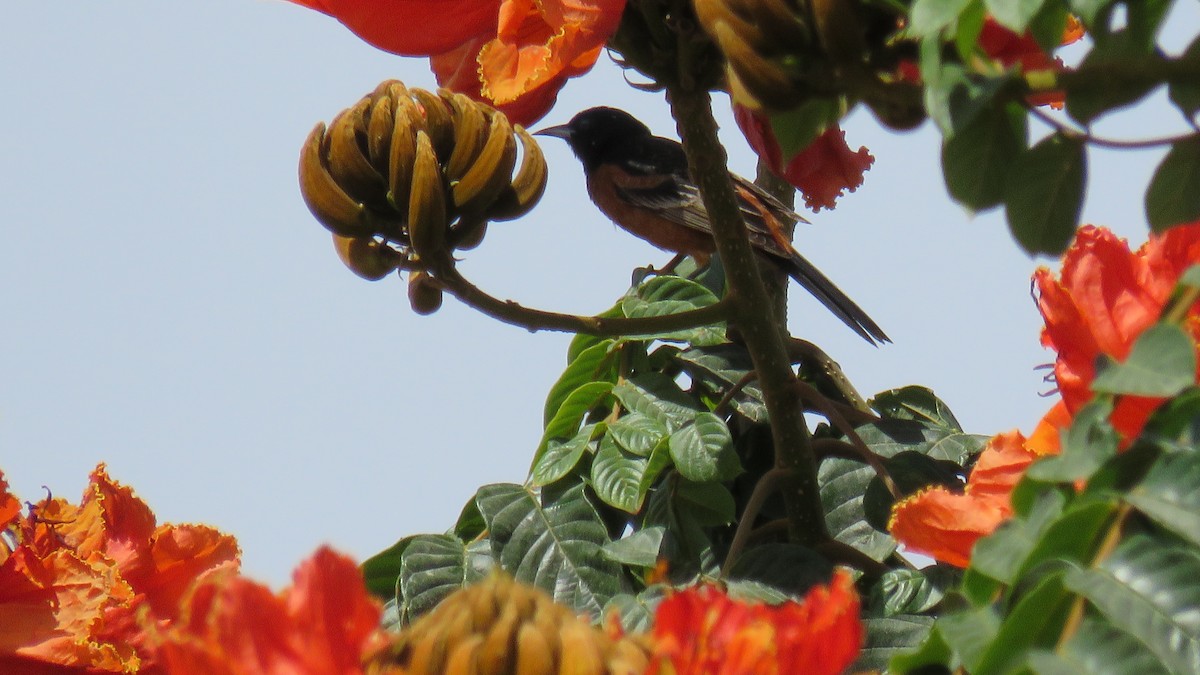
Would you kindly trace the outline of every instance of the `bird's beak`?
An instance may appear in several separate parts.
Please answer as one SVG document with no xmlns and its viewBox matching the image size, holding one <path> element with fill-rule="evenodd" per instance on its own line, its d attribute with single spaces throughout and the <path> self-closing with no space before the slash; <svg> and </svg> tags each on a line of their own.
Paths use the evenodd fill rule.
<svg viewBox="0 0 1200 675">
<path fill-rule="evenodd" d="M 565 124 L 546 128 L 534 132 L 534 135 L 550 136 L 570 141 L 572 135 L 572 131 L 569 125 Z"/>
</svg>

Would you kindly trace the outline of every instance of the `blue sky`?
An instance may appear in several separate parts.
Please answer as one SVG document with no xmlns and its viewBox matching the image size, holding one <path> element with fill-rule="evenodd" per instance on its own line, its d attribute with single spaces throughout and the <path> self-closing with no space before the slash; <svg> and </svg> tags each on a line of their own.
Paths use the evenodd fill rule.
<svg viewBox="0 0 1200 675">
<path fill-rule="evenodd" d="M 566 335 L 525 331 L 492 321 L 449 299 L 439 313 L 421 318 L 408 309 L 403 281 L 364 282 L 340 266 L 326 233 L 310 216 L 297 193 L 296 160 L 305 135 L 388 77 L 431 89 L 435 83 L 423 60 L 394 57 L 363 44 L 331 18 L 278 0 L 194 0 L 76 3 L 50 0 L 10 6 L 0 33 L 0 220 L 7 235 L 0 249 L 0 467 L 17 495 L 33 501 L 50 492 L 76 500 L 98 461 L 149 502 L 162 522 L 207 522 L 240 538 L 247 572 L 277 584 L 318 544 L 327 542 L 362 559 L 407 534 L 444 531 L 480 484 L 521 481 L 539 437 L 544 395 L 565 364 Z M 1016 249 L 997 213 L 972 216 L 950 202 L 941 180 L 936 132 L 927 125 L 908 135 L 883 131 L 865 114 L 854 114 L 845 125 L 850 144 L 868 146 L 877 159 L 862 188 L 798 233 L 798 247 L 868 311 L 896 343 L 871 349 L 800 291 L 791 302 L 791 329 L 828 350 L 865 395 L 915 382 L 933 387 L 971 432 L 1029 429 L 1050 405 L 1037 365 L 1052 359 L 1038 344 L 1040 322 L 1029 293 L 1029 276 L 1038 263 Z M 631 269 L 670 257 L 615 229 L 586 199 L 581 171 L 564 144 L 545 143 L 551 174 L 548 195 L 522 220 L 492 226 L 482 247 L 465 254 L 462 272 L 494 295 L 549 309 L 587 314 L 604 310 L 626 289 Z M 1138 245 L 1145 237 L 1140 195 L 1161 152 L 1093 152 L 1085 220 L 1109 225 Z M 542 124 L 559 124 L 581 109 L 600 104 L 628 108 L 664 136 L 674 132 L 662 95 L 634 91 L 606 56 L 599 67 L 569 85 Z M 753 176 L 754 162 L 720 97 L 715 102 L 734 170 Z M 1142 137 L 1144 119 L 1105 122 L 1104 133 Z M 1162 108 L 1159 95 L 1153 134 L 1182 130 L 1182 121 Z M 1196 4 L 1181 3 L 1177 25 L 1197 26 Z M 1191 37 L 1182 33 L 1164 40 L 1177 49 Z"/>
</svg>

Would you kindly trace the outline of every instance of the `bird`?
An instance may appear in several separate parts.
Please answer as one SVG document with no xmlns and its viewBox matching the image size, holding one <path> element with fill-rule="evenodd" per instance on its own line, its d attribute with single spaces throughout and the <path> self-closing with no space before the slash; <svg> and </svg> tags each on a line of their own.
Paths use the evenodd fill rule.
<svg viewBox="0 0 1200 675">
<path fill-rule="evenodd" d="M 696 184 L 689 174 L 685 151 L 678 141 L 653 135 L 646 125 L 622 109 L 594 106 L 575 115 L 568 123 L 539 130 L 534 134 L 564 139 L 583 165 L 589 196 L 599 209 L 619 227 L 663 250 L 687 254 L 703 265 L 716 249 L 709 219 Z M 882 329 L 852 300 L 791 245 L 782 227 L 808 221 L 746 178 L 730 173 L 748 234 L 756 253 L 789 275 L 851 329 L 872 345 L 892 342 Z"/>
</svg>

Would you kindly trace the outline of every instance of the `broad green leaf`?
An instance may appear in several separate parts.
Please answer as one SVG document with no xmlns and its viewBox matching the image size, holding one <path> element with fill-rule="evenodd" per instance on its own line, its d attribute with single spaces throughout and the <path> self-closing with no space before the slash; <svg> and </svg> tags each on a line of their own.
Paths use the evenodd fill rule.
<svg viewBox="0 0 1200 675">
<path fill-rule="evenodd" d="M 1063 588 L 1062 571 L 1048 576 L 1021 595 L 1019 600 L 1004 618 L 995 639 L 988 648 L 977 668 L 971 670 L 978 675 L 998 674 L 1012 672 L 1024 659 L 1027 650 L 1034 648 L 1049 648 L 1055 645 L 1075 598 Z"/>
<path fill-rule="evenodd" d="M 1200 110 L 1200 83 L 1194 78 L 1183 78 L 1169 81 L 1168 85 L 1169 97 L 1186 119 L 1193 119 Z M 1196 37 L 1180 57 L 1180 61 L 1195 64 L 1200 63 L 1200 37 Z"/>
<path fill-rule="evenodd" d="M 911 653 L 923 643 L 929 634 L 934 620 L 927 616 L 910 614 L 882 617 L 863 617 L 865 631 L 864 644 L 855 662 L 848 671 L 854 673 L 881 672 L 888 667 L 891 660 L 899 655 Z M 907 670 L 893 668 L 890 672 L 908 672 Z"/>
<path fill-rule="evenodd" d="M 670 432 L 674 432 L 694 419 L 699 410 L 698 405 L 671 379 L 656 373 L 650 373 L 621 383 L 612 388 L 612 394 L 627 411 L 643 415 L 657 422 Z"/>
<path fill-rule="evenodd" d="M 1155 520 L 1158 524 L 1200 547 L 1200 454 L 1193 452 L 1178 452 L 1164 455 L 1156 462 L 1140 484 L 1128 495 L 1127 500 L 1143 513 Z"/>
<path fill-rule="evenodd" d="M 900 650 L 892 655 L 886 665 L 891 673 L 917 673 L 922 672 L 941 673 L 946 670 L 945 666 L 950 663 L 953 656 L 952 652 L 941 633 L 937 624 L 930 618 L 922 616 L 907 617 L 912 620 L 925 619 L 934 624 L 926 629 L 924 639 L 915 645 L 913 649 Z M 860 672 L 859 666 L 863 659 L 860 654 L 860 661 L 855 663 L 854 672 Z M 880 619 L 867 619 L 867 626 L 869 631 L 872 622 Z M 925 671 L 921 669 L 932 665 L 932 670 Z M 868 670 L 873 666 L 868 664 L 862 667 Z M 881 619 L 885 621 L 897 619 Z"/>
<path fill-rule="evenodd" d="M 878 607 L 886 617 L 907 614 L 917 614 L 930 610 L 940 602 L 944 593 L 922 570 L 906 569 L 893 569 L 883 575 L 872 588 L 872 606 Z"/>
<path fill-rule="evenodd" d="M 544 504 L 538 491 L 511 484 L 495 484 L 479 488 L 476 499 L 489 527 L 489 534 L 495 558 L 503 569 L 519 581 L 536 585 L 551 594 L 554 600 L 582 613 L 597 615 L 610 598 L 622 590 L 623 574 L 620 565 L 606 558 L 601 550 L 609 541 L 607 530 L 593 507 L 585 497 L 583 483 L 569 488 Z"/>
<path fill-rule="evenodd" d="M 1143 430 L 1144 437 L 1160 442 L 1170 442 L 1183 446 L 1200 446 L 1200 387 L 1192 386 L 1165 402 L 1154 411 Z"/>
<path fill-rule="evenodd" d="M 1103 11 L 1118 0 L 1068 0 L 1069 7 L 1071 12 L 1079 17 L 1082 22 L 1091 30 L 1095 29 Z"/>
<path fill-rule="evenodd" d="M 538 465 L 550 442 L 555 439 L 568 440 L 576 437 L 588 411 L 598 404 L 614 391 L 613 384 L 606 382 L 589 382 L 577 388 L 568 395 L 554 416 L 547 425 L 535 455 L 531 469 Z"/>
<path fill-rule="evenodd" d="M 674 502 L 677 507 L 685 512 L 688 518 L 705 527 L 721 526 L 733 522 L 736 514 L 736 506 L 733 496 L 726 487 L 718 483 L 693 482 L 688 480 L 680 480 L 674 489 Z"/>
<path fill-rule="evenodd" d="M 771 127 L 780 149 L 783 163 L 787 164 L 798 154 L 809 147 L 817 137 L 839 121 L 844 112 L 843 106 L 836 97 L 813 97 L 791 110 L 771 114 L 769 119 Z"/>
<path fill-rule="evenodd" d="M 1093 382 L 1092 390 L 1107 393 L 1154 397 L 1171 397 L 1195 383 L 1196 363 L 1195 351 L 1191 338 L 1177 325 L 1160 323 L 1150 327 L 1139 336 L 1126 360 L 1099 373 Z"/>
<path fill-rule="evenodd" d="M 959 129 L 943 143 L 942 156 L 943 172 L 948 191 L 955 200 L 972 210 L 981 210 L 997 206 L 1003 201 L 1005 185 L 1009 168 L 1026 146 L 1027 125 L 1024 111 L 1014 104 L 1008 104 L 1002 108 L 990 108 L 981 112 L 967 125 Z"/>
<path fill-rule="evenodd" d="M 1069 138 L 1062 134 L 1054 134 L 1047 137 L 1019 156 L 1009 170 L 1004 198 L 1008 222 L 1015 239 L 1030 254 L 1044 253 L 1054 255 L 1062 253 L 1070 241 L 1078 224 L 1083 202 L 1084 187 L 1086 182 L 1086 155 L 1083 139 Z"/>
<path fill-rule="evenodd" d="M 683 477 L 696 482 L 729 481 L 743 471 L 734 449 L 732 437 L 724 421 L 715 415 L 706 412 L 696 414 L 693 423 L 673 432 L 669 439 L 669 450 L 676 469 Z"/>
<path fill-rule="evenodd" d="M 731 579 L 726 581 L 725 588 L 726 592 L 730 598 L 736 601 L 746 603 L 758 603 L 775 606 L 788 602 L 800 599 L 772 585 L 749 579 Z"/>
<path fill-rule="evenodd" d="M 1048 654 L 1031 654 L 1030 663 L 1036 672 L 1060 672 L 1075 675 L 1081 673 L 1092 675 L 1166 675 L 1170 672 L 1141 641 L 1101 620 L 1089 617 L 1084 619 L 1070 639 L 1053 657 Z M 1049 668 L 1065 667 L 1066 670 L 1049 671 Z"/>
<path fill-rule="evenodd" d="M 401 539 L 391 546 L 364 561 L 361 566 L 364 581 L 369 592 L 384 601 L 395 599 L 397 592 L 397 583 L 401 572 L 402 554 L 415 537 L 410 536 Z"/>
<path fill-rule="evenodd" d="M 609 435 L 602 439 L 591 467 L 591 482 L 598 498 L 613 507 L 632 514 L 639 512 L 646 493 L 642 488 L 644 475 L 650 459 L 629 452 L 620 447 Z"/>
<path fill-rule="evenodd" d="M 934 35 L 946 27 L 952 24 L 973 0 L 917 0 L 912 4 L 911 15 L 911 30 L 914 35 L 920 37 Z"/>
<path fill-rule="evenodd" d="M 1027 518 L 1015 517 L 1004 522 L 990 535 L 979 540 L 975 545 L 971 559 L 971 569 L 1007 584 L 1014 583 L 1021 568 L 1031 553 L 1054 522 L 1062 513 L 1067 499 L 1057 490 L 1047 490 L 1040 494 Z"/>
<path fill-rule="evenodd" d="M 467 554 L 464 542 L 450 535 L 419 535 L 412 538 L 402 555 L 400 582 L 402 597 L 402 617 L 407 621 L 420 616 L 434 607 L 449 594 L 464 587 L 467 580 Z"/>
<path fill-rule="evenodd" d="M 730 343 L 689 349 L 679 354 L 678 361 L 683 364 L 683 368 L 693 379 L 710 384 L 716 391 L 726 391 L 738 384 L 753 368 L 749 355 L 744 346 Z M 738 412 L 754 422 L 765 422 L 768 418 L 761 390 L 755 381 L 742 387 L 739 393 L 733 400 L 733 404 Z"/>
<path fill-rule="evenodd" d="M 587 348 L 574 358 L 550 390 L 544 409 L 544 424 L 548 426 L 558 412 L 563 403 L 570 394 L 585 384 L 598 381 L 615 383 L 615 372 L 612 366 L 612 349 L 615 344 L 613 340 L 604 340 Z"/>
<path fill-rule="evenodd" d="M 1170 671 L 1178 673 L 1200 673 L 1200 582 L 1200 553 L 1195 546 L 1186 546 L 1170 537 L 1136 534 L 1126 539 L 1096 567 L 1073 570 L 1067 574 L 1066 584 L 1069 589 L 1085 597 L 1113 627 L 1131 635 L 1147 646 Z"/>
<path fill-rule="evenodd" d="M 1030 22 L 1041 9 L 1046 0 L 985 0 L 985 6 L 995 20 L 1019 35 L 1024 33 Z"/>
<path fill-rule="evenodd" d="M 914 494 L 931 486 L 943 486 L 960 492 L 964 484 L 962 467 L 952 461 L 935 459 L 917 451 L 905 451 L 884 460 L 884 465 L 903 498 Z M 874 477 L 870 482 L 863 497 L 863 506 L 867 521 L 880 530 L 886 530 L 895 500 L 880 478 Z"/>
<path fill-rule="evenodd" d="M 1048 457 L 1036 462 L 1027 470 L 1026 475 L 1039 481 L 1054 482 L 1072 482 L 1090 477 L 1117 453 L 1118 437 L 1109 420 L 1113 407 L 1112 399 L 1100 398 L 1088 404 L 1075 415 L 1071 425 L 1063 437 L 1063 449 L 1059 455 Z"/>
<path fill-rule="evenodd" d="M 801 597 L 811 586 L 828 583 L 833 572 L 833 566 L 825 557 L 808 548 L 796 544 L 768 543 L 746 549 L 735 561 L 728 574 L 731 579 L 760 582 L 793 597 Z"/>
<path fill-rule="evenodd" d="M 647 588 L 638 594 L 621 593 L 613 597 L 605 607 L 602 616 L 608 617 L 614 614 L 620 618 L 622 629 L 628 634 L 642 634 L 649 633 L 653 625 L 655 612 L 661 601 L 665 596 L 666 589 L 660 585 L 655 585 Z"/>
<path fill-rule="evenodd" d="M 657 564 L 666 528 L 659 526 L 650 526 L 634 532 L 623 538 L 610 542 L 603 547 L 604 555 L 614 561 L 631 566 L 647 568 L 652 568 Z"/>
<path fill-rule="evenodd" d="M 1174 225 L 1195 220 L 1200 217 L 1200 170 L 1200 138 L 1192 137 L 1187 140 L 1176 142 L 1155 171 L 1146 193 L 1145 206 L 1147 219 L 1155 232 L 1162 233 Z"/>
<path fill-rule="evenodd" d="M 638 286 L 632 293 L 621 300 L 622 311 L 628 318 L 641 318 L 665 316 L 702 308 L 716 303 L 719 299 L 708 288 L 696 282 L 676 276 L 655 276 Z M 658 334 L 639 336 L 639 339 L 654 339 L 683 341 L 693 344 L 718 344 L 726 341 L 723 322 L 711 325 Z"/>
<path fill-rule="evenodd" d="M 617 419 L 607 424 L 607 434 L 624 449 L 636 455 L 647 457 L 654 448 L 668 433 L 667 427 L 657 421 L 640 413 L 632 412 Z"/>
<path fill-rule="evenodd" d="M 1041 48 L 1048 53 L 1052 52 L 1061 45 L 1067 24 L 1068 10 L 1060 1 L 1044 3 L 1042 8 L 1034 17 L 1028 27 L 1029 32 Z"/>
<path fill-rule="evenodd" d="M 976 672 L 988 649 L 995 639 L 1002 625 L 1002 619 L 991 605 L 942 615 L 936 623 L 936 627 L 942 638 L 970 673 Z"/>
<path fill-rule="evenodd" d="M 936 427 L 944 427 L 961 432 L 962 427 L 947 405 L 937 397 L 931 389 L 916 385 L 912 385 L 881 392 L 868 402 L 871 408 L 885 418 L 913 420 L 926 423 Z"/>
<path fill-rule="evenodd" d="M 486 532 L 486 523 L 478 509 L 473 497 L 462 508 L 453 528 L 450 533 L 465 541 L 470 541 L 479 537 Z"/>
<path fill-rule="evenodd" d="M 564 442 L 553 440 L 548 441 L 545 450 L 540 454 L 530 472 L 532 484 L 539 487 L 551 484 L 570 474 L 578 464 L 596 432 L 597 426 L 593 424 L 584 426 L 571 440 Z"/>
<path fill-rule="evenodd" d="M 1066 109 L 1070 116 L 1085 126 L 1089 126 L 1094 119 L 1104 113 L 1136 102 L 1148 93 L 1155 87 L 1155 83 L 1138 80 L 1119 80 L 1112 78 L 1105 81 L 1102 86 L 1078 87 L 1067 92 Z M 1146 47 L 1134 31 L 1127 29 L 1115 33 L 1104 39 L 1098 40 L 1079 66 L 1080 70 L 1096 67 L 1101 69 L 1106 63 L 1126 64 L 1145 59 L 1148 53 Z"/>
</svg>

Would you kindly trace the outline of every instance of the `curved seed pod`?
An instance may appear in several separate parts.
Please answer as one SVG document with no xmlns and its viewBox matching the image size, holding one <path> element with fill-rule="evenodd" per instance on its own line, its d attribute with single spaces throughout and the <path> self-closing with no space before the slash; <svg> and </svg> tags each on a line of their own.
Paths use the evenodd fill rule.
<svg viewBox="0 0 1200 675">
<path fill-rule="evenodd" d="M 385 97 L 379 97 L 374 101 L 370 110 L 367 133 L 368 156 L 372 165 L 378 173 L 386 175 L 389 168 L 389 148 L 391 143 L 394 124 L 394 107 L 392 99 Z"/>
<path fill-rule="evenodd" d="M 469 250 L 478 246 L 482 241 L 487 231 L 488 219 L 484 216 L 462 216 L 451 226 L 449 242 L 452 249 Z"/>
<path fill-rule="evenodd" d="M 417 132 L 413 116 L 407 113 L 416 113 L 416 106 L 409 101 L 407 107 L 399 104 L 394 114 L 388 162 L 388 202 L 398 213 L 407 213 L 412 182 L 412 173 L 416 158 Z"/>
<path fill-rule="evenodd" d="M 408 671 L 414 674 L 425 673 L 432 675 L 442 672 L 447 659 L 455 645 L 470 636 L 471 619 L 469 611 L 464 607 L 450 607 L 445 611 L 438 612 L 440 615 L 438 623 L 427 622 L 422 626 L 423 630 L 413 630 L 413 647 Z"/>
<path fill-rule="evenodd" d="M 711 27 L 727 58 L 728 73 L 736 78 L 748 96 L 748 100 L 734 100 L 756 108 L 767 107 L 781 109 L 787 109 L 799 104 L 801 97 L 788 75 L 780 66 L 758 54 L 754 48 L 741 39 L 728 24 L 719 21 Z M 731 81 L 731 89 L 735 84 Z"/>
<path fill-rule="evenodd" d="M 481 212 L 483 208 L 492 203 L 509 184 L 517 157 L 516 141 L 506 116 L 500 113 L 494 113 L 486 134 L 486 141 L 471 165 L 452 187 L 454 202 L 460 214 Z M 454 174 L 449 172 L 451 180 L 455 180 Z"/>
<path fill-rule="evenodd" d="M 558 675 L 602 675 L 606 672 L 603 656 L 597 644 L 593 629 L 578 620 L 566 622 L 560 629 L 561 653 L 567 657 L 560 660 Z"/>
<path fill-rule="evenodd" d="M 516 634 L 519 627 L 520 618 L 516 606 L 508 599 L 504 599 L 502 609 L 498 618 L 490 627 L 479 650 L 479 670 L 482 675 L 504 675 L 511 672 L 516 659 Z"/>
<path fill-rule="evenodd" d="M 631 638 L 623 638 L 616 641 L 614 645 L 613 653 L 608 662 L 610 673 L 614 675 L 627 673 L 631 675 L 644 673 L 649 665 L 648 646 L 636 642 Z"/>
<path fill-rule="evenodd" d="M 487 140 L 488 122 L 479 105 L 461 93 L 455 93 L 448 99 L 453 110 L 454 130 L 454 145 L 449 157 L 445 162 L 447 176 L 452 181 L 460 180 L 475 161 Z"/>
<path fill-rule="evenodd" d="M 438 157 L 443 158 L 448 157 L 455 143 L 455 133 L 454 122 L 451 112 L 443 100 L 437 95 L 422 89 L 410 89 L 410 93 L 417 103 L 421 112 L 424 123 L 424 129 L 429 135 Z"/>
<path fill-rule="evenodd" d="M 365 147 L 360 143 L 359 136 L 367 134 L 363 116 L 369 108 L 370 103 L 368 99 L 362 99 L 352 108 L 345 111 L 334 118 L 327 133 L 329 143 L 328 160 L 331 174 L 341 187 L 355 199 L 368 204 L 382 195 L 384 187 L 383 177 L 375 169 L 365 155 Z"/>
<path fill-rule="evenodd" d="M 557 672 L 556 651 L 552 649 L 544 634 L 532 624 L 526 623 L 520 626 L 517 632 L 516 649 L 516 658 L 514 672 L 523 675 L 553 675 Z"/>
<path fill-rule="evenodd" d="M 353 272 L 362 278 L 371 281 L 379 281 L 398 269 L 404 259 L 401 254 L 376 240 L 356 237 L 345 237 L 335 233 L 332 236 L 335 249 L 343 264 Z"/>
<path fill-rule="evenodd" d="M 424 131 L 418 131 L 415 159 L 413 164 L 408 213 L 408 233 L 411 246 L 419 257 L 428 261 L 434 259 L 443 254 L 447 227 L 446 196 L 441 171 L 429 137 Z"/>
<path fill-rule="evenodd" d="M 443 292 L 440 286 L 422 270 L 415 270 L 409 273 L 408 294 L 410 305 L 414 312 L 421 315 L 429 315 L 437 311 L 442 306 L 443 298 Z"/>
<path fill-rule="evenodd" d="M 447 675 L 478 675 L 480 671 L 480 648 L 484 640 L 483 636 L 477 634 L 470 636 L 456 644 L 450 653 L 444 668 L 440 673 Z"/>
<path fill-rule="evenodd" d="M 322 149 L 326 128 L 323 123 L 319 123 L 309 135 L 302 149 L 299 165 L 299 176 L 302 195 L 308 208 L 320 223 L 333 232 L 347 236 L 368 236 L 372 233 L 366 219 L 364 206 L 345 192 L 332 177 L 322 159 Z"/>
<path fill-rule="evenodd" d="M 521 166 L 511 183 L 509 189 L 504 190 L 493 206 L 486 211 L 490 219 L 498 221 L 515 219 L 527 213 L 540 199 L 545 189 L 548 177 L 548 171 L 544 156 L 539 144 L 521 125 L 515 125 L 512 129 L 521 142 L 523 157 Z"/>
<path fill-rule="evenodd" d="M 736 11 L 742 7 L 735 8 L 733 1 L 719 0 L 695 0 L 694 4 L 697 17 L 700 23 L 711 35 L 715 33 L 708 27 L 715 25 L 718 21 L 725 22 L 748 42 L 754 45 L 757 50 L 765 52 L 770 48 L 761 29 L 746 19 L 750 14 Z"/>
</svg>

